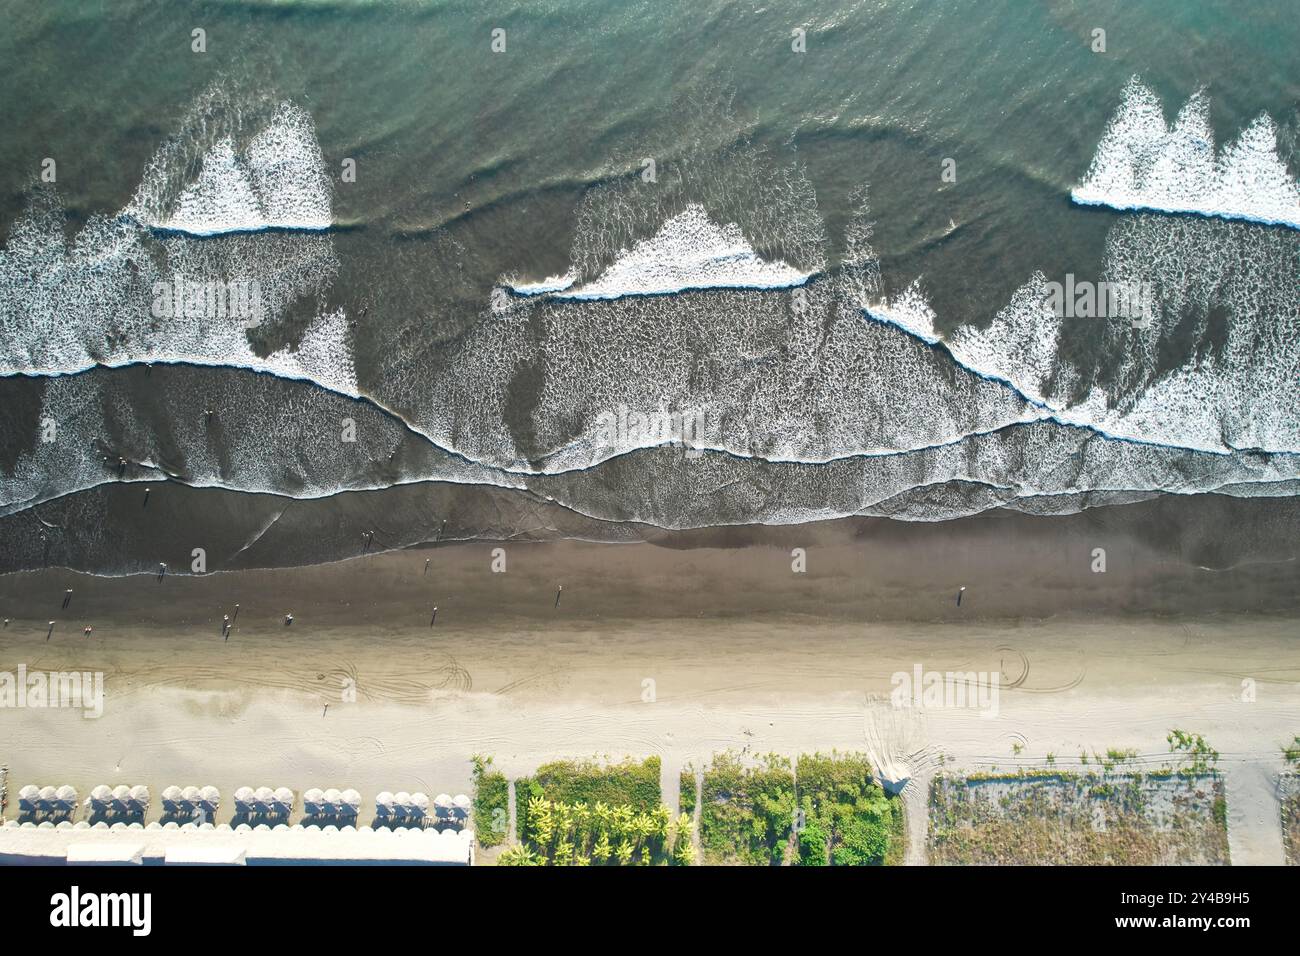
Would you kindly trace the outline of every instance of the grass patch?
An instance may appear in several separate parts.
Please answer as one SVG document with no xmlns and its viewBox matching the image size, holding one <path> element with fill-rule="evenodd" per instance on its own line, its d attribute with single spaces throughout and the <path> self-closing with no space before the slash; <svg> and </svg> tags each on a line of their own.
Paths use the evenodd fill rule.
<svg viewBox="0 0 1300 956">
<path fill-rule="evenodd" d="M 1216 773 L 1198 774 L 1187 768 L 1144 774 L 1033 772 L 1011 775 L 937 776 L 931 784 L 928 847 L 932 864 L 1018 864 L 1123 865 L 1228 864 L 1227 809 L 1222 780 Z"/>
<path fill-rule="evenodd" d="M 1293 866 L 1300 866 L 1300 776 L 1295 773 L 1284 773 L 1280 780 L 1281 806 L 1281 816 L 1285 864 Z"/>
</svg>

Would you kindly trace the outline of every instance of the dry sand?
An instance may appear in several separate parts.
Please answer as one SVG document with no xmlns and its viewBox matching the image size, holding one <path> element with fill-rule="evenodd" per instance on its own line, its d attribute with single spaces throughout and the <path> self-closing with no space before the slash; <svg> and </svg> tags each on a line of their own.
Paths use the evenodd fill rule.
<svg viewBox="0 0 1300 956">
<path fill-rule="evenodd" d="M 470 792 L 470 755 L 490 753 L 512 778 L 560 756 L 662 755 L 670 804 L 680 767 L 727 748 L 783 752 L 865 750 L 913 768 L 908 804 L 920 810 L 929 774 L 940 765 L 970 770 L 1040 765 L 1049 752 L 1066 768 L 1084 751 L 1134 747 L 1152 767 L 1168 760 L 1165 736 L 1173 726 L 1202 734 L 1220 751 L 1228 782 L 1232 857 L 1236 863 L 1281 863 L 1282 845 L 1274 781 L 1282 765 L 1279 746 L 1300 731 L 1300 650 L 1294 561 L 1210 573 L 1115 540 L 1107 574 L 1091 573 L 1089 542 L 1013 537 L 1014 548 L 927 534 L 885 549 L 839 525 L 804 529 L 808 573 L 791 573 L 790 540 L 735 549 L 553 543 L 506 545 L 507 572 L 492 573 L 492 545 L 479 544 L 386 554 L 305 569 L 107 579 L 54 570 L 0 576 L 0 670 L 103 670 L 106 712 L 96 721 L 71 710 L 0 710 L 0 761 L 9 764 L 11 797 L 23 784 L 136 784 L 217 785 L 228 800 L 237 786 L 356 787 L 369 800 L 379 791 Z M 1001 684 L 996 716 L 961 708 L 908 711 L 890 707 L 891 674 L 922 668 L 996 673 Z M 1210 613 L 1260 592 L 1272 613 Z M 912 813 L 911 862 L 924 862 L 923 817 Z M 228 641 L 222 639 L 221 619 L 241 607 Z M 1243 680 L 1254 680 L 1255 700 L 1243 700 Z M 69 610 L 59 607 L 67 587 L 75 589 Z M 355 682 L 356 703 L 343 699 L 349 681 Z"/>
</svg>

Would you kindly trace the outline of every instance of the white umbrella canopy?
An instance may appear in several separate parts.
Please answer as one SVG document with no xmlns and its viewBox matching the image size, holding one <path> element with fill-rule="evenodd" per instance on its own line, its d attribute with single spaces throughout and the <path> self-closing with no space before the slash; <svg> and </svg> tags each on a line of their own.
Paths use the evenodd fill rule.
<svg viewBox="0 0 1300 956">
<path fill-rule="evenodd" d="M 317 788 L 310 788 L 305 791 L 303 796 L 304 802 L 312 804 L 320 804 L 323 800 L 323 791 Z"/>
<path fill-rule="evenodd" d="M 411 793 L 404 791 L 399 791 L 394 796 L 394 807 L 400 812 L 404 812 L 411 807 Z"/>
<path fill-rule="evenodd" d="M 341 797 L 343 803 L 354 811 L 359 809 L 361 802 L 361 797 L 359 792 L 353 789 L 348 789 L 342 792 Z"/>
<path fill-rule="evenodd" d="M 130 787 L 124 784 L 112 788 L 111 801 L 115 809 L 121 810 L 125 810 L 131 801 L 130 792 Z"/>
<path fill-rule="evenodd" d="M 434 802 L 435 806 L 441 809 L 450 809 L 454 804 L 452 797 L 445 793 L 440 793 L 435 797 Z"/>
<path fill-rule="evenodd" d="M 201 788 L 200 793 L 200 798 L 203 803 L 214 808 L 220 804 L 220 793 L 217 787 L 209 785 Z"/>
<path fill-rule="evenodd" d="M 454 805 L 450 812 L 452 819 L 456 821 L 462 821 L 468 818 L 471 806 L 470 799 L 461 793 L 454 798 Z"/>
<path fill-rule="evenodd" d="M 40 788 L 39 793 L 39 801 L 43 804 L 51 804 L 57 799 L 57 789 L 53 786 L 48 785 Z"/>
<path fill-rule="evenodd" d="M 376 805 L 386 808 L 391 808 L 394 803 L 394 794 L 387 791 L 383 791 L 376 796 Z"/>
<path fill-rule="evenodd" d="M 36 802 L 39 798 L 40 788 L 34 785 L 26 785 L 20 789 L 19 794 L 20 808 L 30 810 L 35 809 Z"/>
<path fill-rule="evenodd" d="M 92 789 L 90 796 L 91 800 L 98 803 L 103 803 L 109 801 L 112 797 L 112 792 L 108 786 L 104 785 L 98 785 Z"/>
<path fill-rule="evenodd" d="M 339 790 L 333 788 L 325 789 L 322 799 L 324 803 L 328 804 L 331 809 L 337 809 L 342 802 L 342 796 Z"/>
<path fill-rule="evenodd" d="M 291 810 L 295 801 L 295 796 L 292 790 L 281 786 L 274 791 L 274 799 L 276 804 L 287 810 Z"/>
<path fill-rule="evenodd" d="M 234 793 L 234 799 L 238 805 L 246 805 L 252 802 L 255 797 L 255 793 L 253 789 L 247 786 L 243 786 L 236 789 Z"/>
<path fill-rule="evenodd" d="M 430 800 L 427 794 L 421 792 L 417 792 L 411 795 L 411 803 L 413 807 L 421 811 L 427 811 L 430 805 Z"/>
<path fill-rule="evenodd" d="M 59 787 L 56 793 L 57 800 L 65 805 L 75 805 L 78 795 L 76 789 L 71 786 L 66 784 Z"/>
<path fill-rule="evenodd" d="M 258 804 L 268 804 L 274 801 L 274 792 L 270 787 L 262 786 L 255 789 L 255 799 Z"/>
<path fill-rule="evenodd" d="M 182 798 L 182 791 L 180 787 L 173 785 L 165 788 L 162 792 L 162 799 L 165 806 L 169 805 L 173 805 Z"/>
<path fill-rule="evenodd" d="M 182 800 L 187 803 L 196 803 L 200 798 L 200 791 L 198 787 L 194 786 L 185 786 L 182 791 Z"/>
<path fill-rule="evenodd" d="M 150 801 L 150 796 L 148 788 L 142 785 L 137 785 L 130 788 L 130 798 L 133 803 L 142 808 L 148 808 Z"/>
</svg>

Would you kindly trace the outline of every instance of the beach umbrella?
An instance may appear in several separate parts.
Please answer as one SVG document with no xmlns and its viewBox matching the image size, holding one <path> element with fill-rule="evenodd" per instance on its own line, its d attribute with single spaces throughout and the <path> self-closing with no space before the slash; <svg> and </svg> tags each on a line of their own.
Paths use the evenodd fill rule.
<svg viewBox="0 0 1300 956">
<path fill-rule="evenodd" d="M 66 808 L 70 808 L 76 805 L 78 796 L 76 789 L 69 785 L 63 785 L 58 788 L 56 795 L 58 801 Z"/>
<path fill-rule="evenodd" d="M 200 792 L 198 787 L 194 786 L 187 786 L 182 789 L 182 799 L 184 803 L 192 805 L 198 801 L 200 797 Z"/>
<path fill-rule="evenodd" d="M 90 800 L 97 804 L 106 804 L 112 797 L 112 791 L 105 785 L 99 785 L 92 789 L 90 796 Z"/>
<path fill-rule="evenodd" d="M 418 792 L 411 795 L 411 803 L 413 807 L 422 812 L 427 811 L 430 805 L 430 800 L 427 794 L 422 792 Z"/>
<path fill-rule="evenodd" d="M 201 788 L 199 795 L 202 803 L 208 807 L 215 810 L 219 806 L 220 800 L 220 793 L 217 787 L 209 785 Z"/>
<path fill-rule="evenodd" d="M 49 809 L 56 800 L 57 795 L 57 791 L 55 787 L 48 785 L 40 788 L 38 797 L 40 805 L 45 809 Z"/>
<path fill-rule="evenodd" d="M 342 791 L 341 798 L 342 803 L 353 813 L 358 812 L 361 804 L 361 797 L 358 791 L 351 789 Z"/>
<path fill-rule="evenodd" d="M 111 794 L 111 800 L 113 808 L 118 811 L 125 811 L 130 801 L 130 787 L 124 784 L 113 787 Z"/>
<path fill-rule="evenodd" d="M 165 788 L 162 792 L 162 798 L 164 809 L 175 809 L 175 806 L 182 797 L 182 792 L 180 787 L 173 785 Z"/>
<path fill-rule="evenodd" d="M 316 814 L 321 811 L 321 805 L 324 798 L 323 791 L 317 788 L 310 788 L 303 793 L 304 810 L 309 815 Z"/>
<path fill-rule="evenodd" d="M 457 820 L 463 820 L 467 818 L 469 814 L 471 806 L 471 802 L 466 795 L 460 794 L 454 798 L 454 807 L 452 811 L 453 818 Z"/>
<path fill-rule="evenodd" d="M 253 802 L 255 795 L 253 789 L 246 786 L 235 789 L 234 798 L 237 808 L 245 808 Z"/>
<path fill-rule="evenodd" d="M 377 816 L 387 817 L 393 812 L 394 796 L 391 792 L 385 791 L 377 795 L 375 800 L 376 804 Z"/>
<path fill-rule="evenodd" d="M 411 793 L 404 791 L 400 791 L 394 795 L 394 808 L 398 816 L 403 816 L 407 815 L 411 808 Z"/>
<path fill-rule="evenodd" d="M 40 788 L 34 785 L 26 785 L 19 790 L 20 809 L 31 810 L 35 809 L 36 802 L 39 798 Z"/>
<path fill-rule="evenodd" d="M 281 787 L 274 790 L 274 799 L 276 804 L 281 807 L 286 813 L 292 810 L 295 800 L 294 792 L 290 788 Z"/>
<path fill-rule="evenodd" d="M 137 785 L 130 788 L 129 792 L 131 801 L 134 805 L 141 809 L 147 809 L 150 803 L 150 796 L 148 788 L 142 785 Z"/>
<path fill-rule="evenodd" d="M 264 786 L 256 788 L 254 795 L 254 806 L 258 813 L 265 813 L 269 812 L 274 801 L 274 792 L 271 788 Z"/>
</svg>

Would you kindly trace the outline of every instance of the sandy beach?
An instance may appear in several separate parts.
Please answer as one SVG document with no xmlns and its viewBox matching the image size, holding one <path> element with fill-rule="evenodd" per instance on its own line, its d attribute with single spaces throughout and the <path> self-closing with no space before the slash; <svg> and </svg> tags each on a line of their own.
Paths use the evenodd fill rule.
<svg viewBox="0 0 1300 956">
<path fill-rule="evenodd" d="M 1012 519 L 900 530 L 877 540 L 844 523 L 788 529 L 721 532 L 734 540 L 615 545 L 574 542 L 456 545 L 383 554 L 309 568 L 113 578 L 50 570 L 1 576 L 0 671 L 103 671 L 104 716 L 87 720 L 74 710 L 9 709 L 0 713 L 10 786 L 71 783 L 84 793 L 96 784 L 217 785 L 228 798 L 238 786 L 356 787 L 369 802 L 378 791 L 470 792 L 470 755 L 489 753 L 511 778 L 561 756 L 662 756 L 665 798 L 674 805 L 679 768 L 731 747 L 753 753 L 858 750 L 911 768 L 909 862 L 924 863 L 924 785 L 939 766 L 966 771 L 1040 766 L 1049 752 L 1061 767 L 1078 766 L 1080 753 L 1132 747 L 1151 768 L 1169 762 L 1165 736 L 1174 726 L 1204 735 L 1219 751 L 1227 780 L 1233 862 L 1280 864 L 1283 852 L 1274 782 L 1300 713 L 1300 649 L 1294 561 L 1284 560 L 1210 572 L 1175 557 L 1178 544 L 1138 546 L 1110 509 L 1111 538 L 1098 539 L 1057 519 Z M 892 676 L 916 669 L 973 672 L 997 676 L 996 712 L 966 707 L 901 709 L 891 706 Z M 1090 571 L 1092 545 L 1111 548 L 1106 574 Z M 805 539 L 806 573 L 793 573 L 791 549 Z M 506 572 L 492 572 L 494 547 L 504 547 Z M 221 621 L 240 607 L 226 640 Z M 999 546 L 999 534 L 1014 535 L 1018 547 Z M 1041 536 L 1023 533 L 1038 520 Z"/>
</svg>

